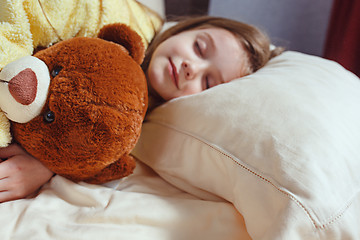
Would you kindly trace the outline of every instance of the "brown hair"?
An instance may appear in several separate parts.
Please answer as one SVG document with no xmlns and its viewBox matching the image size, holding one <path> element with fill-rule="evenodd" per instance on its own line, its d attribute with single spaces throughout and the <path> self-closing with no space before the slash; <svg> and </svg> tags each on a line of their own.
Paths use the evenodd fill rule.
<svg viewBox="0 0 360 240">
<path fill-rule="evenodd" d="M 231 32 L 237 37 L 248 53 L 249 59 L 249 73 L 255 72 L 266 64 L 271 58 L 280 54 L 284 50 L 281 48 L 276 48 L 272 50 L 270 48 L 270 41 L 267 35 L 254 26 L 237 21 L 225 18 L 209 16 L 202 16 L 200 17 L 194 17 L 183 20 L 176 24 L 157 36 L 153 41 L 147 50 L 146 56 L 143 65 L 143 69 L 146 71 L 154 51 L 162 42 L 175 35 L 184 31 L 198 28 L 211 27 L 215 27 L 222 28 Z"/>
</svg>

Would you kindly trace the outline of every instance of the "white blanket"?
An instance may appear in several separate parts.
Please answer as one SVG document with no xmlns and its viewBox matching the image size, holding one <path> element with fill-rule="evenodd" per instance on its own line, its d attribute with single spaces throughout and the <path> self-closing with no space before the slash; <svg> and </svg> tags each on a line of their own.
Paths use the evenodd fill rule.
<svg viewBox="0 0 360 240">
<path fill-rule="evenodd" d="M 100 186 L 83 183 L 76 184 L 57 175 L 41 189 L 38 195 L 31 198 L 4 203 L 0 203 L 0 240 L 21 240 L 80 239 L 93 240 L 118 239 L 154 239 L 158 240 L 167 239 L 219 239 L 224 240 L 229 239 L 249 239 L 244 224 L 242 216 L 238 213 L 232 205 L 227 202 L 221 202 L 205 201 L 197 198 L 174 187 L 166 182 L 144 164 L 138 163 L 135 173 L 129 177 Z"/>
</svg>

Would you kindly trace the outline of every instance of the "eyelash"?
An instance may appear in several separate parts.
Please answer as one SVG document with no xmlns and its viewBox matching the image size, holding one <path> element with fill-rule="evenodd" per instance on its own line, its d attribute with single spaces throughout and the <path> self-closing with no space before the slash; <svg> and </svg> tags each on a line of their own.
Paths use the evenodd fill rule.
<svg viewBox="0 0 360 240">
<path fill-rule="evenodd" d="M 210 87 L 210 85 L 209 80 L 207 75 L 205 78 L 205 89 L 209 89 Z"/>
<path fill-rule="evenodd" d="M 195 41 L 195 47 L 196 51 L 200 54 L 199 55 L 203 57 L 203 53 L 201 48 L 198 42 L 199 41 Z"/>
</svg>

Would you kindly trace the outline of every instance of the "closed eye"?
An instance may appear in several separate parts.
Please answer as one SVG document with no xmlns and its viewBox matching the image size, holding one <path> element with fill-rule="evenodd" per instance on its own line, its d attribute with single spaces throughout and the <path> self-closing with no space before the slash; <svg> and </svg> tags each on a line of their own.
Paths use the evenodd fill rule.
<svg viewBox="0 0 360 240">
<path fill-rule="evenodd" d="M 194 45 L 195 49 L 195 52 L 201 56 L 202 58 L 204 56 L 203 52 L 198 41 L 195 41 Z"/>
<path fill-rule="evenodd" d="M 205 89 L 209 89 L 211 87 L 210 84 L 209 78 L 207 75 L 205 78 Z"/>
<path fill-rule="evenodd" d="M 215 80 L 213 76 L 207 74 L 204 78 L 203 84 L 203 88 L 204 90 L 209 89 L 217 85 L 218 84 L 216 80 Z"/>
<path fill-rule="evenodd" d="M 204 58 L 206 56 L 207 52 L 208 45 L 207 42 L 206 38 L 201 34 L 196 38 L 194 45 L 195 45 L 195 50 L 200 56 Z"/>
<path fill-rule="evenodd" d="M 203 90 L 209 89 L 216 86 L 220 84 L 218 80 L 211 74 L 206 74 L 204 78 L 203 79 Z"/>
</svg>

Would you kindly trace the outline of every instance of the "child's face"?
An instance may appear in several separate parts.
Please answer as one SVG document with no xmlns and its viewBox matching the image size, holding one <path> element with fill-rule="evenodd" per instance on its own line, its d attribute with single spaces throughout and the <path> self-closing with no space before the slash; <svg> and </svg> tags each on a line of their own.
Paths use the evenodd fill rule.
<svg viewBox="0 0 360 240">
<path fill-rule="evenodd" d="M 219 28 L 205 28 L 186 31 L 173 36 L 161 43 L 154 52 L 149 65 L 147 73 L 148 80 L 152 88 L 166 101 L 177 97 L 194 94 L 222 83 L 228 82 L 236 78 L 241 77 L 247 74 L 248 58 L 245 50 L 233 34 L 226 30 Z"/>
</svg>

